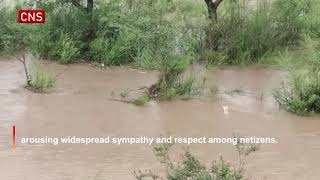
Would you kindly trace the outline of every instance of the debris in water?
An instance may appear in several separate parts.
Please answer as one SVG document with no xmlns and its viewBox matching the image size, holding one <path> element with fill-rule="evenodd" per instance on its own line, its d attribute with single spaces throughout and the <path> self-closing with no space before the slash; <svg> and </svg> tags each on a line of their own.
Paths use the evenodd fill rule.
<svg viewBox="0 0 320 180">
<path fill-rule="evenodd" d="M 223 110 L 225 115 L 227 115 L 229 113 L 228 108 L 228 106 L 223 106 Z"/>
</svg>

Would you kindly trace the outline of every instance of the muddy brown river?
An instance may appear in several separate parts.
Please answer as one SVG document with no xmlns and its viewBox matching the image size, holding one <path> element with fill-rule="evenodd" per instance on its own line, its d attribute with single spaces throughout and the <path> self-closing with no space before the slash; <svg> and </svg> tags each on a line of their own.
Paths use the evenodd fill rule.
<svg viewBox="0 0 320 180">
<path fill-rule="evenodd" d="M 279 109 L 271 95 L 272 89 L 278 86 L 287 74 L 281 70 L 265 69 L 255 67 L 237 68 L 230 67 L 219 70 L 201 71 L 207 77 L 207 85 L 210 89 L 216 86 L 220 89 L 217 95 L 185 101 L 177 101 L 160 103 L 151 101 L 146 107 L 139 107 L 129 104 L 110 100 L 111 95 L 127 89 L 134 89 L 154 83 L 157 78 L 157 72 L 148 72 L 122 67 L 103 69 L 81 64 L 65 66 L 49 62 L 44 63 L 46 68 L 57 75 L 57 82 L 55 91 L 48 94 L 34 94 L 24 89 L 24 72 L 20 63 L 12 59 L 1 58 L 0 65 L 0 180 L 103 180 L 134 180 L 132 174 L 133 170 L 142 169 L 152 169 L 156 172 L 161 172 L 163 168 L 153 154 L 152 147 L 147 145 L 77 144 L 60 144 L 55 146 L 50 144 L 21 144 L 20 137 L 35 137 L 48 136 L 55 137 L 70 136 L 93 137 L 116 136 L 126 137 L 135 136 L 148 136 L 157 137 L 161 135 L 167 135 L 195 137 L 206 136 L 231 136 L 235 132 L 245 136 L 276 137 L 278 144 L 265 144 L 261 145 L 260 151 L 251 155 L 247 161 L 246 176 L 253 179 L 292 180 L 317 180 L 320 176 L 320 116 L 302 117 L 296 116 Z M 230 144 L 198 144 L 189 146 L 191 151 L 207 163 L 218 158 L 220 152 L 226 159 L 236 162 L 237 154 L 234 146 Z M 11 147 L 11 128 L 14 124 L 17 129 L 17 145 L 15 153 Z M 173 157 L 186 146 L 178 145 L 173 150 Z M 222 106 L 229 106 L 229 114 L 224 114 Z"/>
</svg>

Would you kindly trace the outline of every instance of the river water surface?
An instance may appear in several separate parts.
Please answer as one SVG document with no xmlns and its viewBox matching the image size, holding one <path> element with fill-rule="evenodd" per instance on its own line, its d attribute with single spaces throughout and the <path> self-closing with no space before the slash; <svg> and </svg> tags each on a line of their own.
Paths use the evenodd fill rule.
<svg viewBox="0 0 320 180">
<path fill-rule="evenodd" d="M 60 144 L 56 146 L 48 144 L 21 144 L 20 137 L 39 137 L 43 136 L 58 137 L 69 136 L 92 137 L 117 136 L 125 137 L 136 136 L 150 136 L 157 137 L 161 135 L 188 136 L 198 137 L 205 136 L 229 137 L 236 133 L 246 136 L 273 137 L 277 138 L 278 144 L 261 144 L 261 150 L 251 155 L 247 161 L 246 174 L 253 179 L 300 180 L 317 180 L 320 176 L 320 117 L 316 116 L 308 117 L 299 117 L 280 110 L 273 101 L 271 95 L 272 90 L 279 85 L 286 75 L 283 71 L 253 67 L 245 68 L 237 68 L 229 67 L 222 70 L 203 71 L 209 88 L 218 87 L 220 92 L 214 96 L 186 101 L 177 101 L 160 103 L 152 102 L 145 107 L 139 107 L 129 104 L 110 100 L 113 94 L 128 89 L 134 89 L 154 83 L 157 78 L 157 72 L 146 72 L 129 68 L 110 68 L 102 69 L 81 64 L 66 66 L 45 62 L 47 69 L 57 75 L 57 84 L 54 92 L 47 94 L 35 94 L 23 89 L 24 79 L 23 68 L 19 62 L 8 58 L 1 58 L 0 65 L 0 180 L 87 180 L 96 179 L 133 180 L 132 171 L 139 169 L 154 169 L 156 173 L 164 170 L 153 154 L 151 146 L 145 145 L 125 145 L 97 144 L 84 145 Z M 227 159 L 234 162 L 238 159 L 235 148 L 232 144 L 191 145 L 190 150 L 207 163 L 217 158 L 220 152 Z M 11 147 L 11 128 L 14 124 L 17 129 L 17 145 L 15 153 Z M 173 157 L 184 147 L 177 146 L 173 151 Z M 229 106 L 229 114 L 224 114 L 222 106 Z"/>
</svg>

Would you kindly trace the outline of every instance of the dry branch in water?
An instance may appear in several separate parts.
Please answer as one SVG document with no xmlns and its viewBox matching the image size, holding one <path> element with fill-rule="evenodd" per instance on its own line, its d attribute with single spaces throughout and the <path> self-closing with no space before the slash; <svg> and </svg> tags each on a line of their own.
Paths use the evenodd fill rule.
<svg viewBox="0 0 320 180">
<path fill-rule="evenodd" d="M 16 57 L 23 65 L 25 73 L 27 84 L 27 86 L 29 86 L 31 82 L 31 77 L 28 70 L 26 57 L 26 53 L 24 52 L 22 52 L 21 55 L 16 56 Z"/>
</svg>

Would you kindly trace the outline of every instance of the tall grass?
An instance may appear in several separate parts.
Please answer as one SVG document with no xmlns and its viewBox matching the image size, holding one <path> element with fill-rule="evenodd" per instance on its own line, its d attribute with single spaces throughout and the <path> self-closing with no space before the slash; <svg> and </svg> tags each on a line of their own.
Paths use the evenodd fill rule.
<svg viewBox="0 0 320 180">
<path fill-rule="evenodd" d="M 307 34 L 313 37 L 314 38 L 320 38 L 320 10 L 319 12 L 320 5 L 320 1 L 316 0 L 310 0 L 311 8 L 310 6 L 310 11 L 305 21 L 304 20 L 304 24 L 307 28 Z"/>
<path fill-rule="evenodd" d="M 55 80 L 54 76 L 47 72 L 42 66 L 42 65 L 37 62 L 33 62 L 30 68 L 30 72 L 31 80 L 28 87 L 27 88 L 35 92 L 41 92 L 39 93 L 47 92 L 50 88 L 54 87 L 55 81 Z"/>
<path fill-rule="evenodd" d="M 261 1 L 255 1 L 255 8 L 250 9 L 243 7 L 245 5 L 239 1 L 229 1 L 224 1 L 218 21 L 214 25 L 208 33 L 213 33 L 213 35 L 209 36 L 214 38 L 209 40 L 213 46 L 212 51 L 216 51 L 220 54 L 224 54 L 225 64 L 240 64 L 257 63 L 264 56 L 271 53 L 276 50 L 299 45 L 302 42 L 304 33 L 306 28 L 304 23 L 310 10 L 310 1 L 287 0 Z M 210 59 L 206 59 L 207 61 L 211 61 Z"/>
</svg>

